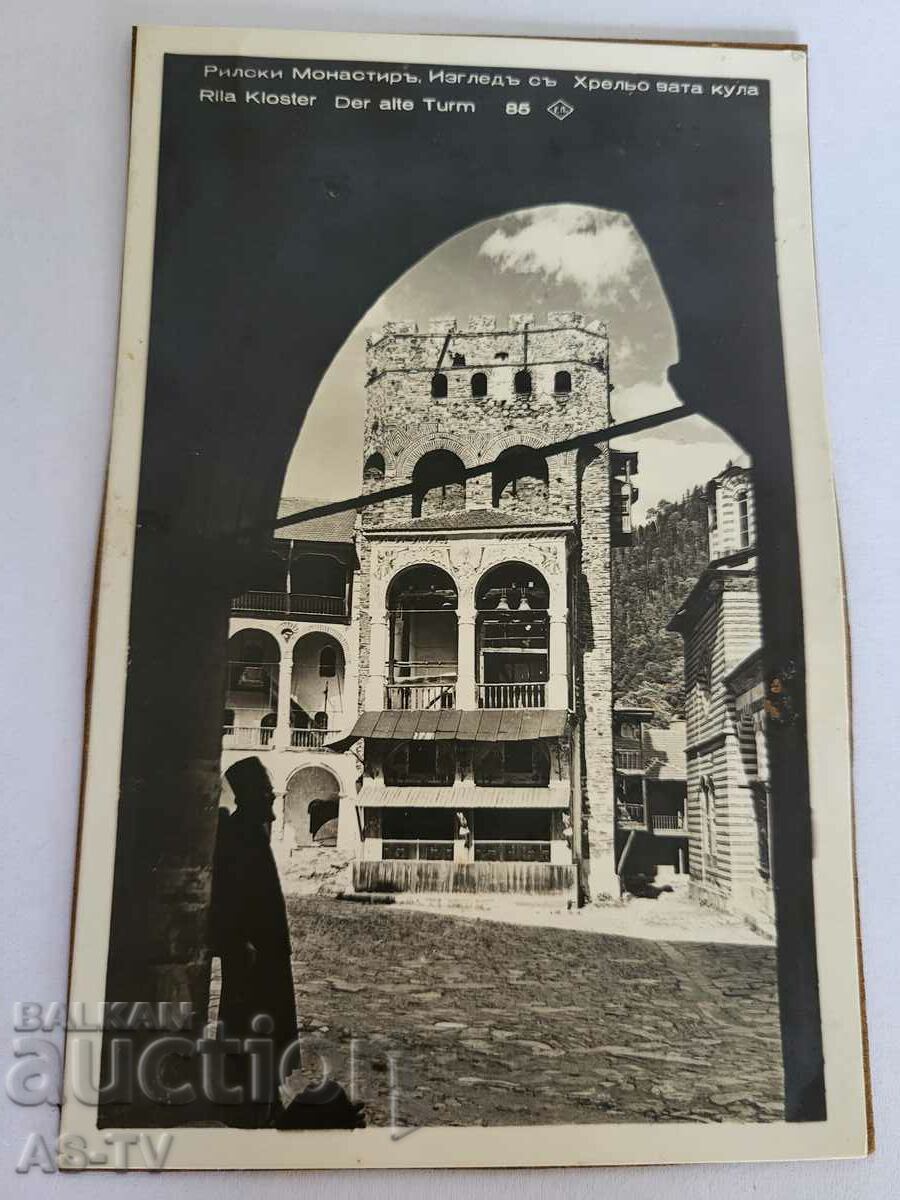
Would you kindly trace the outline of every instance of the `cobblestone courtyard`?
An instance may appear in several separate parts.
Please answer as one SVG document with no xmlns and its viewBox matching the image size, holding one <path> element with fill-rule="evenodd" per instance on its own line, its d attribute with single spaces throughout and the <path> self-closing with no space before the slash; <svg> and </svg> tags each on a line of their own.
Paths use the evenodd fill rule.
<svg viewBox="0 0 900 1200">
<path fill-rule="evenodd" d="M 292 898 L 288 902 L 301 1033 L 316 1035 L 336 1051 L 335 1074 L 348 1086 L 350 1038 L 365 1039 L 361 1092 L 371 1124 L 390 1124 L 390 1072 L 385 1056 L 394 1051 L 401 1066 L 400 1123 L 412 1125 L 672 1121 L 778 1120 L 783 1112 L 774 950 L 769 946 L 672 943 L 422 913 L 400 906 L 371 906 L 326 899 Z"/>
</svg>

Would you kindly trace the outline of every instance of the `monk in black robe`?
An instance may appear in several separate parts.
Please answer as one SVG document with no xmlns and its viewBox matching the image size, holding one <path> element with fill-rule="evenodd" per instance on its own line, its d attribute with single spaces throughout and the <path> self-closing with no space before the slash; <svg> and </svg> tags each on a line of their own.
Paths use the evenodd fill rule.
<svg viewBox="0 0 900 1200">
<path fill-rule="evenodd" d="M 274 795 L 268 775 L 259 758 L 253 757 L 236 762 L 225 774 L 235 796 L 236 810 L 230 814 L 221 809 L 214 863 L 211 911 L 212 946 L 222 963 L 222 989 L 218 1016 L 226 1039 L 271 1038 L 273 1049 L 271 1083 L 263 1095 L 253 1095 L 249 1055 L 228 1055 L 227 1086 L 244 1088 L 244 1104 L 221 1107 L 222 1120 L 231 1125 L 274 1125 L 279 1128 L 355 1128 L 364 1126 L 363 1105 L 352 1103 L 334 1081 L 303 1090 L 285 1110 L 279 1100 L 279 1069 L 285 1049 L 297 1040 L 297 1018 L 291 964 L 291 943 L 284 898 L 270 842 Z"/>
<path fill-rule="evenodd" d="M 211 915 L 213 953 L 221 957 L 222 984 L 219 1017 L 226 1038 L 272 1038 L 275 1071 L 270 1095 L 251 1097 L 248 1063 L 241 1070 L 237 1056 L 229 1056 L 228 1084 L 241 1084 L 252 1108 L 231 1114 L 235 1121 L 265 1124 L 271 1118 L 271 1107 L 277 1099 L 277 1068 L 282 1053 L 297 1037 L 297 1021 L 291 965 L 291 946 L 285 903 L 270 842 L 274 797 L 269 778 L 260 760 L 254 757 L 238 762 L 225 773 L 235 797 L 236 809 L 230 814 L 221 809 L 214 864 Z"/>
</svg>

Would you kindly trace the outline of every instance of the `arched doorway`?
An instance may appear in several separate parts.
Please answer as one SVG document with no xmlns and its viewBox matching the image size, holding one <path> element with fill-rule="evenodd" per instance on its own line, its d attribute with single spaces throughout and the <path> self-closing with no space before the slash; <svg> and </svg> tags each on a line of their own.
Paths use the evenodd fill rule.
<svg viewBox="0 0 900 1200">
<path fill-rule="evenodd" d="M 340 790 L 339 782 L 329 769 L 318 766 L 305 766 L 296 771 L 289 780 L 285 796 L 285 816 L 293 831 L 294 843 L 296 847 L 334 847 L 337 842 Z"/>
</svg>

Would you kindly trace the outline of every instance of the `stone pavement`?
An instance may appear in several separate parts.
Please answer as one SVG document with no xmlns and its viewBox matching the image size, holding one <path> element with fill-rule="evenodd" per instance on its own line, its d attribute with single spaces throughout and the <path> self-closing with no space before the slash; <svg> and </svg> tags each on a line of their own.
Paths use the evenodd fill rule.
<svg viewBox="0 0 900 1200">
<path fill-rule="evenodd" d="M 602 904 L 569 910 L 563 908 L 522 903 L 522 898 L 500 894 L 464 898 L 426 897 L 401 894 L 396 897 L 397 903 L 414 907 L 420 911 L 470 917 L 519 925 L 537 925 L 561 929 L 671 942 L 689 942 L 758 945 L 772 945 L 772 939 L 752 928 L 738 917 L 699 903 L 690 898 L 686 877 L 681 875 L 670 892 L 662 892 L 657 899 L 629 897 L 626 902 Z"/>
<path fill-rule="evenodd" d="M 391 1078 L 399 1080 L 399 1124 L 503 1125 L 624 1121 L 773 1121 L 782 1117 L 782 1086 L 774 950 L 768 946 L 665 942 L 419 912 L 404 906 L 374 906 L 329 899 L 293 897 L 288 900 L 300 1027 L 333 1061 L 333 1073 L 349 1088 L 351 1038 L 364 1041 L 356 1060 L 370 1124 L 390 1124 Z"/>
</svg>

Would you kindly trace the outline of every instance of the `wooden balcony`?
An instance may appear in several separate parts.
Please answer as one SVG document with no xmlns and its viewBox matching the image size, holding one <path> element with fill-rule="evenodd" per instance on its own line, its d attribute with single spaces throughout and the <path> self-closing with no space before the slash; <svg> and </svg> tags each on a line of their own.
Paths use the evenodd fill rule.
<svg viewBox="0 0 900 1200">
<path fill-rule="evenodd" d="M 455 681 L 445 683 L 390 683 L 385 686 L 385 709 L 399 711 L 435 709 L 454 709 L 456 701 L 456 690 Z"/>
<path fill-rule="evenodd" d="M 243 592 L 232 601 L 233 614 L 250 615 L 268 618 L 308 617 L 346 619 L 348 612 L 346 596 L 316 595 L 308 593 L 259 591 Z"/>
<path fill-rule="evenodd" d="M 327 738 L 333 735 L 327 728 L 321 727 L 300 729 L 292 728 L 290 732 L 290 749 L 302 749 L 319 750 L 323 749 Z"/>
<path fill-rule="evenodd" d="M 275 727 L 231 725 L 223 727 L 222 750 L 245 750 L 271 749 L 275 747 L 276 733 Z M 291 729 L 289 743 L 290 749 L 323 750 L 328 738 L 334 736 L 335 731 L 324 728 Z"/>
<path fill-rule="evenodd" d="M 481 709 L 541 709 L 546 707 L 546 682 L 532 682 L 530 683 L 495 683 L 478 685 L 478 704 Z"/>
<path fill-rule="evenodd" d="M 663 836 L 688 837 L 688 831 L 683 813 L 667 814 L 655 814 L 651 813 L 651 829 L 654 834 Z"/>
<path fill-rule="evenodd" d="M 628 802 L 616 804 L 616 822 L 619 829 L 642 831 L 662 836 L 687 838 L 688 834 L 684 813 L 655 813 L 651 810 L 648 816 L 642 803 Z"/>
<path fill-rule="evenodd" d="M 272 747 L 275 731 L 273 727 L 231 725 L 223 727 L 223 733 L 222 746 L 224 750 L 233 749 L 267 749 Z"/>
<path fill-rule="evenodd" d="M 647 821 L 643 803 L 619 802 L 616 806 L 616 821 L 619 828 L 627 830 L 647 830 Z"/>
</svg>

